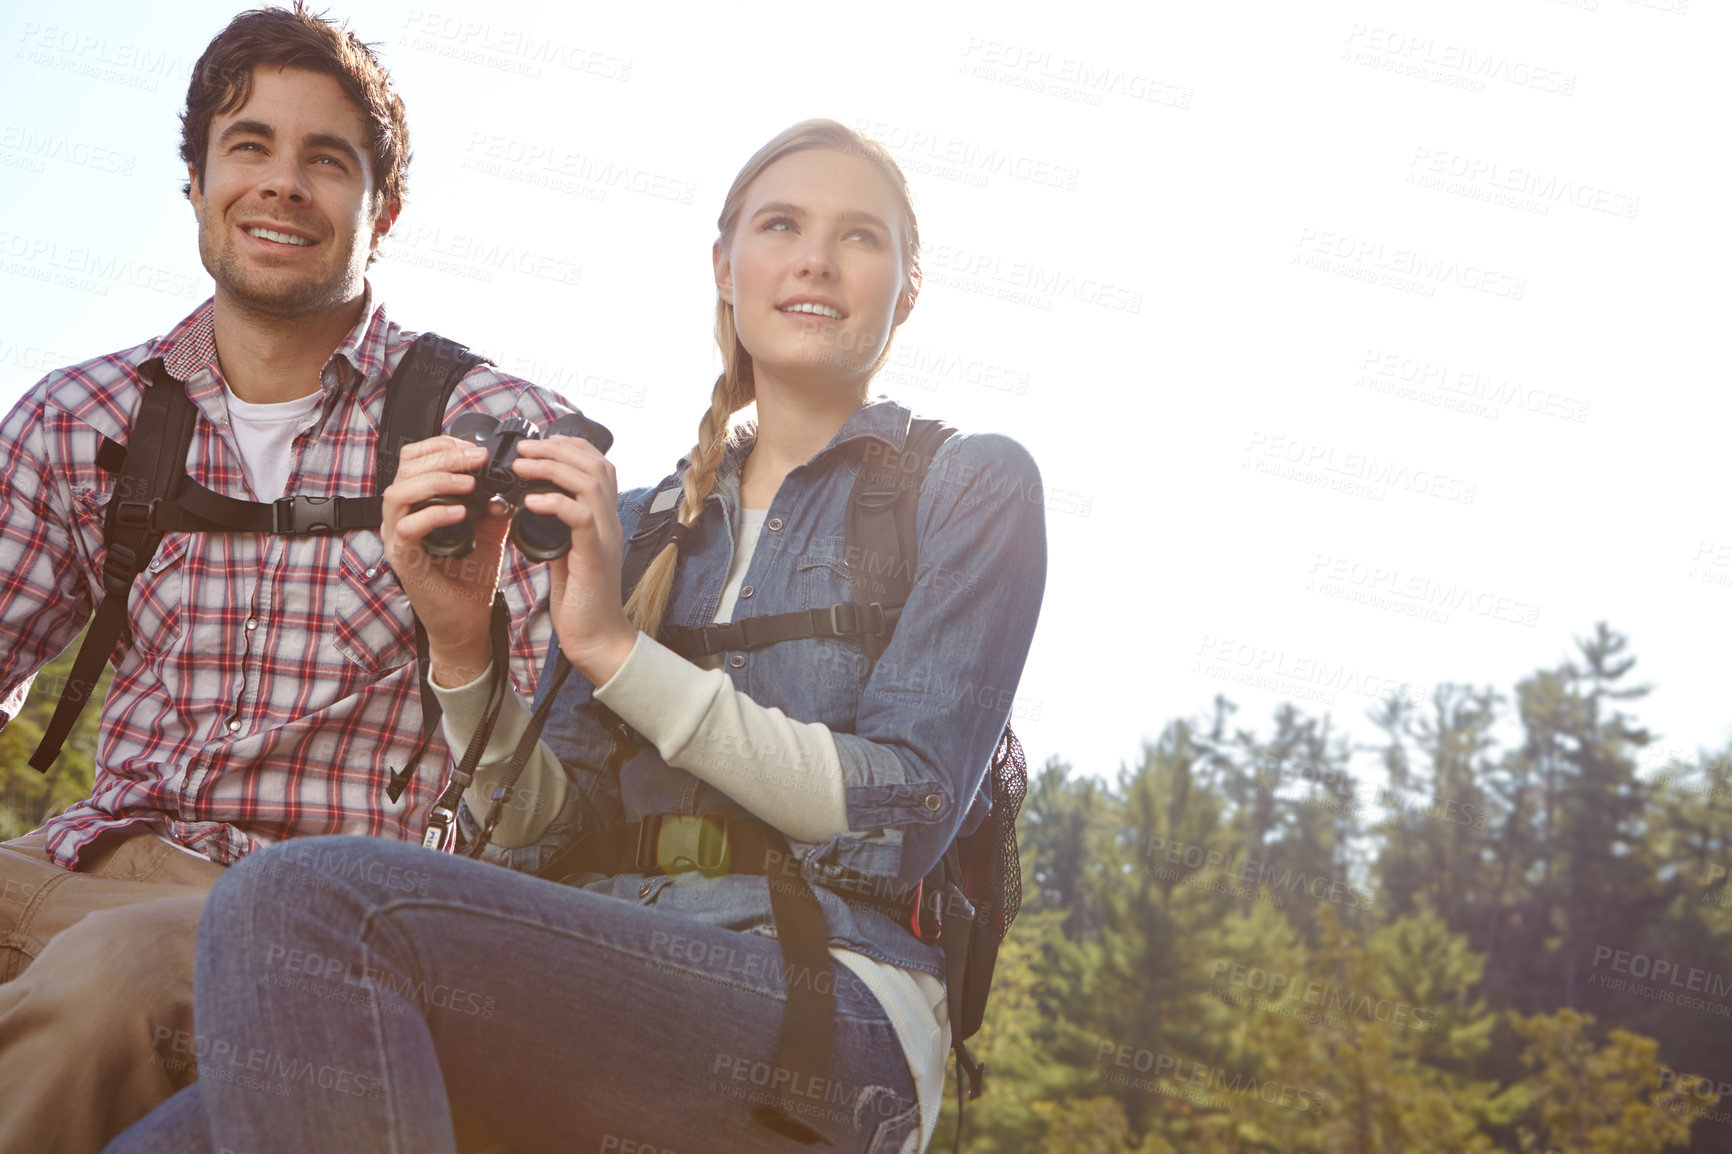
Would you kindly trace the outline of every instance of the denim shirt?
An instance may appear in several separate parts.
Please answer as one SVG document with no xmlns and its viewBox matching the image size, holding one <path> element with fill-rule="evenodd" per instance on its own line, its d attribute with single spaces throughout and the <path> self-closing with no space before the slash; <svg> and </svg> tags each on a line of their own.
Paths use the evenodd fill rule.
<svg viewBox="0 0 1732 1154">
<path fill-rule="evenodd" d="M 976 828 L 989 808 L 988 763 L 1007 719 L 1033 635 L 1045 580 L 1044 495 L 1036 466 L 1022 445 L 1000 434 L 953 435 L 937 452 L 918 499 L 916 580 L 891 641 L 872 670 L 858 642 L 814 637 L 720 657 L 736 689 L 800 722 L 821 722 L 833 732 L 844 778 L 849 833 L 820 844 L 790 843 L 824 906 L 832 944 L 893 964 L 942 976 L 942 955 L 885 913 L 844 902 L 823 884 L 846 870 L 882 882 L 885 890 L 911 888 L 929 872 L 958 833 Z M 894 401 L 880 399 L 857 408 L 825 449 L 788 473 L 776 493 L 736 603 L 735 620 L 851 601 L 850 568 L 874 565 L 875 558 L 850 555 L 843 530 L 852 487 L 868 453 L 901 455 L 912 414 Z M 742 806 L 686 770 L 673 767 L 592 697 L 592 683 L 573 670 L 559 694 L 542 735 L 571 782 L 566 804 L 538 843 L 510 851 L 488 848 L 490 859 L 533 873 L 582 833 L 663 813 L 746 815 Z M 732 559 L 742 465 L 753 443 L 748 429 L 727 448 L 713 493 L 684 541 L 665 621 L 679 626 L 713 624 Z M 619 875 L 588 887 L 738 930 L 773 934 L 766 881 L 760 876 Z M 630 542 L 657 489 L 644 487 L 621 494 L 618 513 Z"/>
</svg>

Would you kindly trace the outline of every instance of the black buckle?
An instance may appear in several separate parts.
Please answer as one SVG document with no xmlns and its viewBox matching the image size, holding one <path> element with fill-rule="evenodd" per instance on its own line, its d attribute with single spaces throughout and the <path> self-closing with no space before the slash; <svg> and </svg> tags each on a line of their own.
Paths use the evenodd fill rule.
<svg viewBox="0 0 1732 1154">
<path fill-rule="evenodd" d="M 139 558 L 134 551 L 119 543 L 110 543 L 107 548 L 104 559 L 103 578 L 105 595 L 125 599 L 129 594 L 132 580 L 136 577 L 139 566 Z"/>
<path fill-rule="evenodd" d="M 272 503 L 272 532 L 277 535 L 290 536 L 336 532 L 334 497 L 312 497 L 296 494 L 278 499 Z"/>
<path fill-rule="evenodd" d="M 768 643 L 763 640 L 762 628 L 763 619 L 758 617 L 746 617 L 737 622 L 731 623 L 729 628 L 738 628 L 738 644 L 727 647 L 751 651 Z"/>
<path fill-rule="evenodd" d="M 729 853 L 726 816 L 671 815 L 651 814 L 640 823 L 635 867 L 641 872 L 676 874 L 696 870 L 710 877 L 727 873 Z"/>
<path fill-rule="evenodd" d="M 833 604 L 829 609 L 830 627 L 836 636 L 850 636 L 860 633 L 858 605 L 853 601 Z M 848 622 L 844 625 L 844 617 Z"/>
<path fill-rule="evenodd" d="M 149 528 L 155 501 L 143 501 L 123 500 L 115 503 L 115 518 L 118 526 L 130 528 Z"/>
<path fill-rule="evenodd" d="M 864 634 L 876 635 L 884 632 L 885 616 L 882 603 L 874 602 L 864 606 L 851 601 L 834 604 L 829 609 L 831 630 L 838 636 L 854 636 Z"/>
<path fill-rule="evenodd" d="M 744 621 L 703 626 L 700 634 L 703 644 L 703 652 L 707 654 L 719 654 L 729 650 L 749 648 L 745 641 Z"/>
</svg>

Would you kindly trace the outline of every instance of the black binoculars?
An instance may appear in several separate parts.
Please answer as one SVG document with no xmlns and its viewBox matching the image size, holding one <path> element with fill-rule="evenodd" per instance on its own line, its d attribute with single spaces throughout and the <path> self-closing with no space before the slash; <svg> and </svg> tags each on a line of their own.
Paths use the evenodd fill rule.
<svg viewBox="0 0 1732 1154">
<path fill-rule="evenodd" d="M 512 417 L 502 420 L 475 412 L 454 419 L 447 434 L 483 447 L 489 459 L 471 473 L 477 482 L 468 494 L 434 497 L 416 504 L 413 511 L 437 505 L 462 505 L 468 510 L 463 521 L 435 528 L 423 537 L 423 548 L 431 557 L 462 558 L 474 549 L 474 527 L 496 495 L 510 504 L 513 511 L 510 539 L 525 556 L 533 560 L 548 561 L 564 555 L 570 549 L 570 529 L 557 517 L 524 509 L 524 498 L 531 493 L 564 492 L 548 481 L 525 481 L 511 468 L 518 456 L 518 445 L 523 440 L 564 435 L 584 438 L 605 454 L 613 440 L 610 430 L 577 412 L 560 417 L 543 431 L 526 418 Z"/>
</svg>

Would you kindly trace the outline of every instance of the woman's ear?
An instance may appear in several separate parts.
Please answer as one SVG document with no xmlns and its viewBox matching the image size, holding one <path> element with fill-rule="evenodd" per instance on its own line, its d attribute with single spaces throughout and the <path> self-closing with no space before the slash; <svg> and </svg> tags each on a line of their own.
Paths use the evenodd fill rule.
<svg viewBox="0 0 1732 1154">
<path fill-rule="evenodd" d="M 719 300 L 732 306 L 734 302 L 731 266 L 722 248 L 719 238 L 712 246 L 712 261 Z"/>
</svg>

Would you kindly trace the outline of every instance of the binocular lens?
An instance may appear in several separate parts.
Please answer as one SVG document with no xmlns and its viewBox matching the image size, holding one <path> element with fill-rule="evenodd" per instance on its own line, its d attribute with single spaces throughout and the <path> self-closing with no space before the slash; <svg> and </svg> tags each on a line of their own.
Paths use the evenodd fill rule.
<svg viewBox="0 0 1732 1154">
<path fill-rule="evenodd" d="M 520 508 L 512 524 L 512 541 L 525 556 L 536 561 L 549 561 L 566 554 L 570 546 L 570 530 L 557 516 L 536 513 Z"/>
<path fill-rule="evenodd" d="M 610 430 L 579 413 L 571 413 L 558 418 L 541 433 L 542 437 L 568 436 L 586 439 L 600 452 L 605 454 L 611 447 L 613 439 Z"/>
<path fill-rule="evenodd" d="M 484 413 L 467 413 L 456 418 L 451 422 L 448 435 L 477 444 L 484 444 L 487 439 L 500 425 L 500 420 Z"/>
<path fill-rule="evenodd" d="M 422 540 L 422 549 L 431 556 L 441 558 L 462 558 L 474 549 L 472 514 L 459 522 L 437 527 L 425 534 Z M 462 498 L 454 497 L 436 496 L 418 504 L 417 509 L 435 505 L 468 505 Z"/>
</svg>

